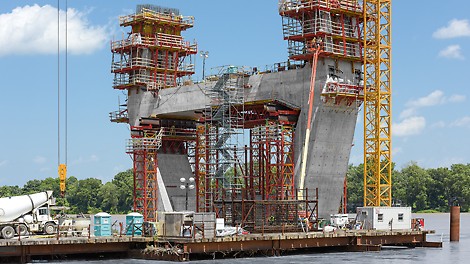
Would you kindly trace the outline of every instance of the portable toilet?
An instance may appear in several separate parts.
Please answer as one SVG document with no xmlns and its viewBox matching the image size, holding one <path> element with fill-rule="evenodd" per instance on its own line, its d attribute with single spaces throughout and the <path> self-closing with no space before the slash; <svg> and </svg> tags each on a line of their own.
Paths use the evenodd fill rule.
<svg viewBox="0 0 470 264">
<path fill-rule="evenodd" d="M 99 236 L 110 236 L 112 235 L 111 226 L 111 215 L 107 213 L 102 212 L 95 215 L 94 216 L 94 235 L 98 237 Z"/>
<path fill-rule="evenodd" d="M 126 217 L 126 235 L 142 235 L 143 216 L 144 215 L 135 212 L 127 214 Z"/>
</svg>

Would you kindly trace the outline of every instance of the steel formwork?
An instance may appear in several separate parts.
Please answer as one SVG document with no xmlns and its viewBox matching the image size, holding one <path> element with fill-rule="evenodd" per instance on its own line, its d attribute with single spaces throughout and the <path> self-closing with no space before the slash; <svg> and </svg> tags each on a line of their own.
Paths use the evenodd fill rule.
<svg viewBox="0 0 470 264">
<path fill-rule="evenodd" d="M 111 51 L 113 52 L 112 71 L 115 75 L 113 85 L 114 89 L 129 89 L 136 86 L 143 87 L 148 91 L 157 92 L 161 89 L 176 86 L 182 83 L 184 77 L 194 74 L 194 60 L 191 56 L 197 53 L 197 45 L 184 40 L 181 35 L 182 31 L 192 27 L 194 23 L 194 18 L 181 16 L 176 9 L 167 9 L 155 6 L 150 5 L 146 6 L 138 6 L 136 14 L 120 17 L 120 25 L 124 27 L 129 26 L 132 28 L 128 37 L 121 40 L 111 42 Z"/>
<path fill-rule="evenodd" d="M 279 0 L 279 11 L 283 19 L 283 27 L 284 39 L 288 41 L 288 45 L 289 57 L 294 60 L 306 60 L 312 57 L 307 45 L 314 40 L 323 42 L 323 52 L 322 56 L 357 61 L 361 61 L 362 57 L 362 41 L 360 24 L 363 16 L 362 7 L 357 0 Z"/>
<path fill-rule="evenodd" d="M 288 41 L 288 51 L 290 59 L 295 60 L 312 61 L 317 51 L 317 57 L 325 57 L 337 60 L 344 60 L 356 62 L 361 62 L 363 58 L 363 36 L 361 27 L 363 20 L 363 8 L 359 1 L 355 0 L 279 0 L 279 11 L 283 21 L 283 29 L 284 39 Z M 326 85 L 322 88 L 321 99 L 326 104 L 354 106 L 360 107 L 364 98 L 364 92 L 362 74 L 359 70 L 353 82 L 346 82 L 340 76 L 336 68 L 328 73 Z"/>
</svg>

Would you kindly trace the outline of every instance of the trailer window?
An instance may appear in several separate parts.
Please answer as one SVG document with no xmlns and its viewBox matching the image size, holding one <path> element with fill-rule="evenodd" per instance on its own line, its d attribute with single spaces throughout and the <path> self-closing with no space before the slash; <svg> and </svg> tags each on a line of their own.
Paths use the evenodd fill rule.
<svg viewBox="0 0 470 264">
<path fill-rule="evenodd" d="M 48 213 L 47 212 L 47 208 L 42 208 L 40 209 L 39 210 L 39 215 L 47 215 Z"/>
<path fill-rule="evenodd" d="M 399 222 L 403 222 L 404 216 L 404 214 L 403 213 L 399 213 L 398 216 L 398 220 Z"/>
<path fill-rule="evenodd" d="M 383 214 L 378 214 L 378 222 L 383 222 Z"/>
</svg>

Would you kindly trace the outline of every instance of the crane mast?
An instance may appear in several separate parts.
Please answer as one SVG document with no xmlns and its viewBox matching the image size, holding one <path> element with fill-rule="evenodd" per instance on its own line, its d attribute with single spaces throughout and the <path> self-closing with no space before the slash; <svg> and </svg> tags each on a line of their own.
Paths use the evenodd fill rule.
<svg viewBox="0 0 470 264">
<path fill-rule="evenodd" d="M 364 42 L 363 46 L 364 50 L 364 89 L 365 93 L 364 104 L 364 206 L 391 206 L 392 202 L 392 155 L 391 120 L 392 116 L 391 103 L 391 0 L 363 0 L 364 21 L 363 26 Z"/>
</svg>

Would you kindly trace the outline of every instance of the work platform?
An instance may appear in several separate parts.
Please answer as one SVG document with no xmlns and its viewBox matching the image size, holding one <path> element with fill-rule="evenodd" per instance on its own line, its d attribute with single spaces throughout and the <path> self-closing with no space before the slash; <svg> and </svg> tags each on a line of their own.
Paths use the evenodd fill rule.
<svg viewBox="0 0 470 264">
<path fill-rule="evenodd" d="M 421 231 L 401 230 L 389 231 L 357 230 L 339 231 L 333 232 L 285 233 L 253 234 L 215 238 L 167 238 L 120 237 L 80 238 L 27 238 L 7 240 L 0 240 L 0 260 L 4 263 L 24 263 L 34 260 L 66 259 L 89 257 L 89 259 L 102 257 L 115 258 L 129 258 L 180 261 L 188 261 L 194 259 L 224 257 L 245 257 L 262 255 L 267 256 L 279 256 L 300 251 L 304 253 L 315 252 L 319 250 L 338 251 L 380 251 L 383 246 L 424 247 L 442 247 L 442 242 L 428 242 L 425 237 L 435 231 Z"/>
</svg>

